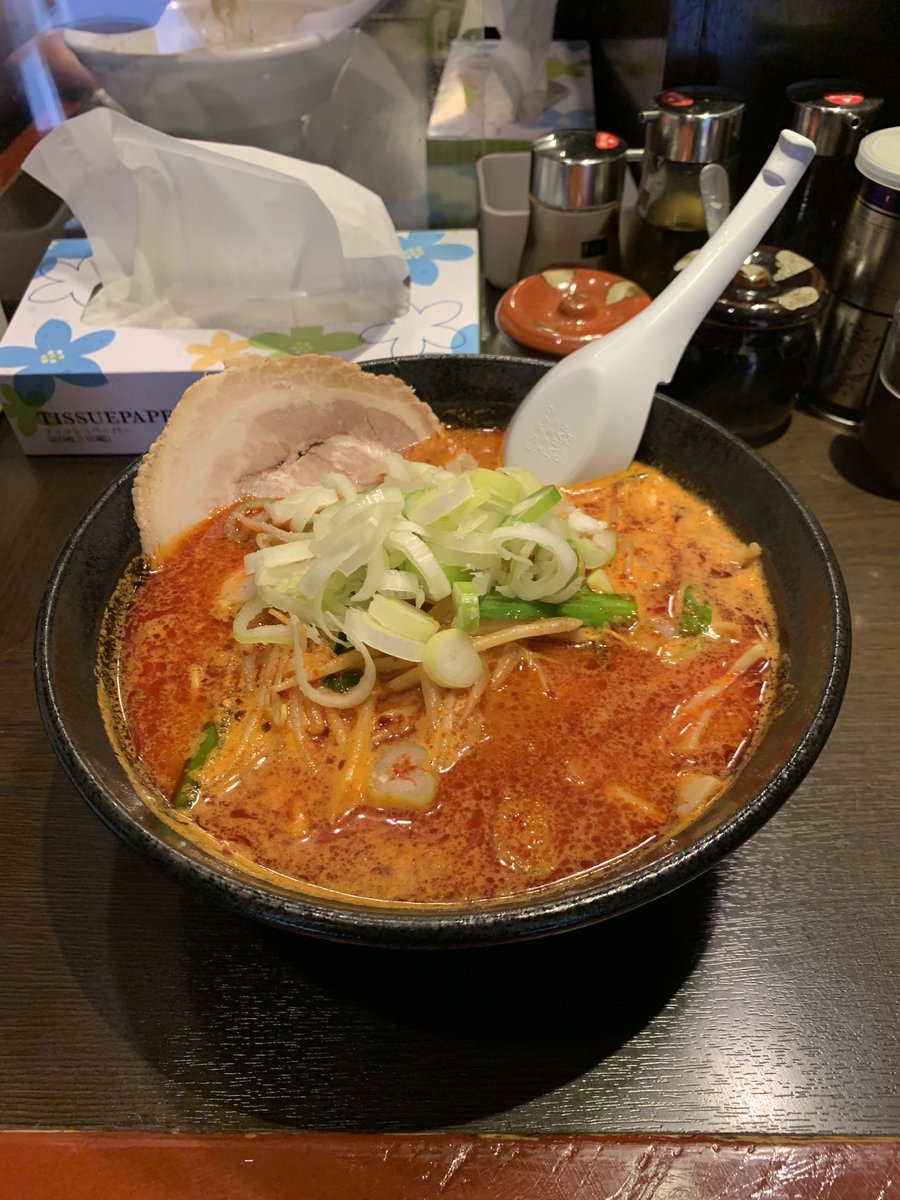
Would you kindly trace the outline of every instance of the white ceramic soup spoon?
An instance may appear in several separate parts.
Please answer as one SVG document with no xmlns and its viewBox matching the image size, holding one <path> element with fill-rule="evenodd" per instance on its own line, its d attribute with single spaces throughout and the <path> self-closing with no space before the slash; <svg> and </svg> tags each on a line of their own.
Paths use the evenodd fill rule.
<svg viewBox="0 0 900 1200">
<path fill-rule="evenodd" d="M 572 353 L 551 368 L 525 398 L 514 415 L 504 441 L 505 462 L 529 468 L 542 483 L 562 483 L 593 478 L 627 467 L 636 453 L 658 384 L 670 381 L 690 339 L 713 304 L 778 215 L 815 153 L 814 143 L 796 132 L 784 129 L 758 176 L 726 219 L 681 272 L 650 305 L 623 326 Z"/>
</svg>

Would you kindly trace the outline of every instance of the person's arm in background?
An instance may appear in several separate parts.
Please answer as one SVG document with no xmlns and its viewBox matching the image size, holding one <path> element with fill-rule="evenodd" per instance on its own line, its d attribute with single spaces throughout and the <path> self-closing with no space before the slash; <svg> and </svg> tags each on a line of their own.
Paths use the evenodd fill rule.
<svg viewBox="0 0 900 1200">
<path fill-rule="evenodd" d="M 0 151 L 34 119 L 42 133 L 63 119 L 62 101 L 86 98 L 97 88 L 97 82 L 66 45 L 59 30 L 40 28 L 30 0 L 0 0 Z"/>
</svg>

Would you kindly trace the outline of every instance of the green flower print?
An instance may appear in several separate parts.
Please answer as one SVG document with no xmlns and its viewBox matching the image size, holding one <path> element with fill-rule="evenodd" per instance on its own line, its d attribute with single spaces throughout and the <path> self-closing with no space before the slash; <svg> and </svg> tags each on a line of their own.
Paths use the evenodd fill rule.
<svg viewBox="0 0 900 1200">
<path fill-rule="evenodd" d="M 349 331 L 326 333 L 321 325 L 309 327 L 293 327 L 288 334 L 272 332 L 259 334 L 250 338 L 251 345 L 259 349 L 271 351 L 270 358 L 274 360 L 310 353 L 334 354 L 353 349 L 363 344 L 360 336 Z"/>
<path fill-rule="evenodd" d="M 3 383 L 0 387 L 0 396 L 2 396 L 2 407 L 9 420 L 15 422 L 21 436 L 27 438 L 34 435 L 38 426 L 38 410 L 50 397 L 37 390 L 31 390 L 23 394 L 19 392 L 15 386 Z"/>
<path fill-rule="evenodd" d="M 561 77 L 582 78 L 586 73 L 585 65 L 578 63 L 569 63 L 558 57 L 552 57 L 547 59 L 546 68 L 548 82 Z"/>
</svg>

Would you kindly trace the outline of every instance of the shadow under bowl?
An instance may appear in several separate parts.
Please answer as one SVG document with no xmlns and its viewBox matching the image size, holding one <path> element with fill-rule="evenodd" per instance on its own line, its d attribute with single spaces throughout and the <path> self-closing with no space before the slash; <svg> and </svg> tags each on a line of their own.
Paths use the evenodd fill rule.
<svg viewBox="0 0 900 1200">
<path fill-rule="evenodd" d="M 840 708 L 850 663 L 850 621 L 845 589 L 833 552 L 815 518 L 776 470 L 748 446 L 702 415 L 666 397 L 656 396 L 639 455 L 715 505 L 740 538 L 763 546 L 763 563 L 779 621 L 790 701 L 783 704 L 733 784 L 688 827 L 617 863 L 552 887 L 502 900 L 440 907 L 370 905 L 361 900 L 315 897 L 254 878 L 191 843 L 157 817 L 138 797 L 106 734 L 96 695 L 95 662 L 102 613 L 117 581 L 140 547 L 130 497 L 136 462 L 101 496 L 75 529 L 52 572 L 38 616 L 35 653 L 36 688 L 42 717 L 52 746 L 71 781 L 104 822 L 148 860 L 252 918 L 313 935 L 351 942 L 411 947 L 491 944 L 559 932 L 613 916 L 669 892 L 707 870 L 753 833 L 780 807 L 808 772 L 825 743 Z M 403 377 L 447 424 L 501 427 L 547 367 L 543 362 L 486 356 L 431 356 L 365 363 L 365 370 Z"/>
</svg>

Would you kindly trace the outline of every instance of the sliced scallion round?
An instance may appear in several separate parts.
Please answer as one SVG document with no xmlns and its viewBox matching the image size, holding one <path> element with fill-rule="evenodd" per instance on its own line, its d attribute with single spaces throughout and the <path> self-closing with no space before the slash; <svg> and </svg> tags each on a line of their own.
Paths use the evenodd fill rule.
<svg viewBox="0 0 900 1200">
<path fill-rule="evenodd" d="M 421 666 L 432 681 L 442 687 L 457 689 L 468 688 L 478 680 L 483 670 L 483 664 L 468 635 L 460 628 L 453 627 L 436 632 L 425 645 Z"/>
</svg>

